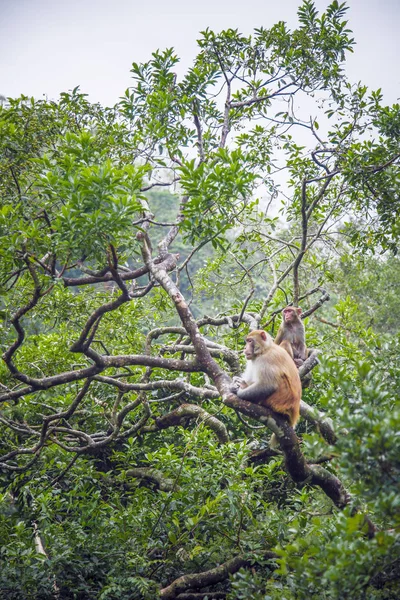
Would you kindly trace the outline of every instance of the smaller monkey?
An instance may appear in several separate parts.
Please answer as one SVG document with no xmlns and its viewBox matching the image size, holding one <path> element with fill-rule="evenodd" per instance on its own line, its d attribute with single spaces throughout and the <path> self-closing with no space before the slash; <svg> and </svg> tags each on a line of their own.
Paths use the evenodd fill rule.
<svg viewBox="0 0 400 600">
<path fill-rule="evenodd" d="M 230 389 L 241 399 L 256 403 L 270 408 L 276 412 L 287 415 L 290 424 L 293 428 L 299 418 L 302 389 L 300 378 L 296 366 L 285 349 L 274 344 L 272 337 L 263 330 L 256 330 L 248 334 L 244 351 L 247 361 L 246 368 L 242 378 L 236 376 Z M 276 437 L 272 436 L 271 445 L 276 447 Z"/>
<path fill-rule="evenodd" d="M 288 306 L 282 310 L 283 319 L 274 342 L 279 345 L 287 351 L 293 359 L 297 367 L 299 367 L 303 364 L 307 357 L 308 353 L 305 343 L 305 328 L 300 316 L 302 312 L 301 308 Z"/>
</svg>

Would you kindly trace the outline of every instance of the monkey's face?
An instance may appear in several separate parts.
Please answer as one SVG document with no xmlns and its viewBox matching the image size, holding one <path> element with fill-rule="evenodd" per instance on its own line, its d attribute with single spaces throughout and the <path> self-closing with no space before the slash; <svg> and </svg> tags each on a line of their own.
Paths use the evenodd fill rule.
<svg viewBox="0 0 400 600">
<path fill-rule="evenodd" d="M 296 321 L 301 313 L 301 308 L 287 307 L 282 311 L 283 315 L 284 323 L 288 323 Z"/>
<path fill-rule="evenodd" d="M 247 360 L 251 360 L 255 358 L 264 351 L 267 347 L 273 343 L 271 336 L 262 330 L 257 330 L 252 332 L 246 337 L 245 341 L 246 343 L 244 351 L 245 356 Z"/>
<path fill-rule="evenodd" d="M 247 360 L 251 360 L 254 357 L 255 353 L 255 342 L 254 338 L 248 338 L 250 337 L 246 338 L 245 343 L 244 354 Z"/>
</svg>

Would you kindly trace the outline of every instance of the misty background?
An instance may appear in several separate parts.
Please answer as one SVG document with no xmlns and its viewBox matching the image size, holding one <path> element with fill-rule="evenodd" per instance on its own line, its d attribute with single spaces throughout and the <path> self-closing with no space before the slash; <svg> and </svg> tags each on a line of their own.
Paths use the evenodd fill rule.
<svg viewBox="0 0 400 600">
<path fill-rule="evenodd" d="M 198 50 L 196 43 L 200 32 L 208 27 L 215 32 L 233 27 L 246 35 L 250 35 L 255 27 L 270 27 L 280 20 L 286 21 L 291 29 L 297 26 L 297 10 L 301 0 L 285 0 L 281 2 L 263 0 L 204 0 L 200 3 L 192 3 L 182 0 L 143 2 L 135 0 L 70 0 L 66 2 L 51 0 L 0 0 L 0 95 L 15 97 L 21 94 L 57 99 L 61 92 L 80 86 L 81 91 L 89 95 L 89 100 L 112 106 L 131 84 L 130 71 L 132 62 L 146 62 L 155 50 L 173 46 L 181 60 L 177 70 L 179 79 L 191 65 Z M 400 4 L 398 0 L 349 0 L 348 20 L 357 44 L 353 54 L 348 55 L 345 69 L 352 82 L 361 81 L 372 89 L 382 88 L 385 103 L 395 103 L 399 96 L 400 73 L 398 67 L 400 44 L 398 32 L 400 24 Z M 315 5 L 321 13 L 330 3 L 324 0 L 316 0 Z"/>
</svg>

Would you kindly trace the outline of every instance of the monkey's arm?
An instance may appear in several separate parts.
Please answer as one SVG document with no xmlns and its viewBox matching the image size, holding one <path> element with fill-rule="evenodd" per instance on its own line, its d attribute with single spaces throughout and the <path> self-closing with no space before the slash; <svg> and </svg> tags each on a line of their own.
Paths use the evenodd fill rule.
<svg viewBox="0 0 400 600">
<path fill-rule="evenodd" d="M 274 393 L 278 389 L 272 385 L 268 386 L 264 384 L 256 383 L 251 383 L 248 387 L 244 388 L 240 388 L 236 393 L 239 398 L 245 400 L 252 402 L 258 402 L 265 399 Z"/>
<path fill-rule="evenodd" d="M 292 346 L 288 340 L 283 340 L 279 345 L 292 357 L 290 358 L 294 358 L 294 355 Z"/>
<path fill-rule="evenodd" d="M 234 376 L 232 382 L 230 386 L 230 391 L 236 394 L 239 388 L 243 388 L 248 386 L 246 382 L 242 377 L 238 376 Z"/>
<path fill-rule="evenodd" d="M 281 326 L 278 330 L 276 337 L 273 342 L 279 346 L 283 339 L 283 329 Z"/>
</svg>

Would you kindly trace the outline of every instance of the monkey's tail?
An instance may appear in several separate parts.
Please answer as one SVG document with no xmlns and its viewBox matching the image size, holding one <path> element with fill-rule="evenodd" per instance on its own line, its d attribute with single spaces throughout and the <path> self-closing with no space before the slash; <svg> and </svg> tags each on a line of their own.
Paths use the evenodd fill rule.
<svg viewBox="0 0 400 600">
<path fill-rule="evenodd" d="M 278 438 L 275 433 L 272 433 L 269 443 L 270 448 L 275 450 L 276 449 L 280 450 L 280 446 Z M 292 426 L 293 428 L 294 430 L 294 426 Z"/>
<path fill-rule="evenodd" d="M 280 410 L 277 412 L 281 412 L 287 415 L 291 426 L 294 427 L 299 419 L 300 415 L 300 409 L 301 387 L 300 388 L 300 396 L 299 394 L 299 390 L 294 389 L 289 378 L 286 373 L 282 376 L 285 379 L 288 393 L 287 392 L 286 398 L 281 404 Z"/>
<path fill-rule="evenodd" d="M 278 439 L 275 433 L 274 432 L 271 436 L 269 443 L 271 449 L 275 450 L 276 449 L 280 450 L 280 447 Z"/>
</svg>

